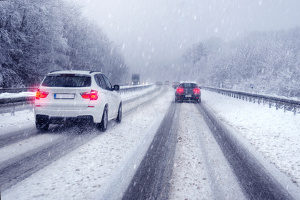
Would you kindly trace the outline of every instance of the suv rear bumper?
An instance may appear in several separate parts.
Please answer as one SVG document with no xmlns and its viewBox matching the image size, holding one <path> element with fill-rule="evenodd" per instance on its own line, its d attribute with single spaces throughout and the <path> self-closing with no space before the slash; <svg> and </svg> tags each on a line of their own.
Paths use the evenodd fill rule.
<svg viewBox="0 0 300 200">
<path fill-rule="evenodd" d="M 64 121 L 68 120 L 72 121 L 82 121 L 82 119 L 86 119 L 87 117 L 85 116 L 89 116 L 89 121 L 90 119 L 95 123 L 100 123 L 102 119 L 102 116 L 103 110 L 98 107 L 88 107 L 87 109 L 81 110 L 54 110 L 50 108 L 40 107 L 35 107 L 34 112 L 35 110 L 36 121 L 38 116 L 44 116 L 43 118 L 46 116 L 50 123 L 53 123 L 51 122 L 52 120 L 54 124 L 57 121 Z"/>
<path fill-rule="evenodd" d="M 93 122 L 93 117 L 88 115 L 84 116 L 85 115 L 74 117 L 53 117 L 46 115 L 36 115 L 36 121 L 39 122 L 54 124 L 62 124 L 67 122 L 80 123 L 86 122 L 90 123 Z"/>
</svg>

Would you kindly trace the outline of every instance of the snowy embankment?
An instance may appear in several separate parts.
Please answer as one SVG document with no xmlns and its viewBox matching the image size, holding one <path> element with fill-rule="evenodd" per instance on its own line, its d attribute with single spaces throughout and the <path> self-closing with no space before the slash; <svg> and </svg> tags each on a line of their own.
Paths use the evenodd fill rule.
<svg viewBox="0 0 300 200">
<path fill-rule="evenodd" d="M 12 98 L 25 97 L 31 97 L 35 96 L 35 92 L 21 92 L 19 93 L 1 93 L 0 95 L 0 99 Z"/>
<path fill-rule="evenodd" d="M 158 88 L 156 87 L 158 86 L 153 85 L 152 86 L 145 88 L 137 90 L 135 90 L 124 92 L 120 91 L 120 96 L 121 94 L 122 101 L 126 101 L 139 96 L 143 95 L 152 91 Z M 125 87 L 124 85 L 123 87 Z"/>
<path fill-rule="evenodd" d="M 202 95 L 203 103 L 211 109 L 214 113 L 223 123 L 228 125 L 234 129 L 237 136 L 243 139 L 248 143 L 249 143 L 270 163 L 274 164 L 276 168 L 285 174 L 299 187 L 300 183 L 300 114 L 294 115 L 293 112 L 285 112 L 282 109 L 276 110 L 276 108 L 270 108 L 266 105 L 252 103 L 204 90 L 202 90 Z"/>
<path fill-rule="evenodd" d="M 13 113 L 6 113 L 0 114 L 0 135 L 5 134 L 8 132 L 13 132 L 22 129 L 34 126 L 34 115 L 33 110 L 30 106 L 29 109 L 27 107 L 26 110 L 17 111 Z M 151 86 L 151 87 L 139 90 L 137 90 L 130 92 L 122 93 L 120 94 L 123 102 L 124 101 L 125 101 L 136 98 L 140 96 L 144 95 L 157 89 L 157 86 Z"/>
<path fill-rule="evenodd" d="M 109 196 L 114 193 L 120 196 L 123 191 L 126 190 L 126 184 L 129 184 L 130 180 L 147 150 L 173 98 L 173 92 L 170 90 L 159 98 L 155 100 L 150 104 L 137 108 L 137 110 L 124 118 L 121 124 L 111 127 L 104 133 L 99 135 L 92 140 L 73 151 L 44 168 L 2 193 L 4 199 L 97 199 L 101 198 L 104 194 Z M 116 189 L 116 183 L 123 183 Z"/>
</svg>

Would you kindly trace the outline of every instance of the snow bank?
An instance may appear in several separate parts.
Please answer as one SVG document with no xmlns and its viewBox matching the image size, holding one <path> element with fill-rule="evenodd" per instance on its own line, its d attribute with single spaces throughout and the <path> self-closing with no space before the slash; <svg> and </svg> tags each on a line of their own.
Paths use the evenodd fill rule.
<svg viewBox="0 0 300 200">
<path fill-rule="evenodd" d="M 219 119 L 225 123 L 231 126 L 239 132 L 235 134 L 239 134 L 253 145 L 257 151 L 261 153 L 266 160 L 273 164 L 282 172 L 289 176 L 291 180 L 299 186 L 300 182 L 300 114 L 295 115 L 291 112 L 284 112 L 282 109 L 276 110 L 276 108 L 270 108 L 266 105 L 252 103 L 204 90 L 202 90 L 202 94 L 203 102 L 213 110 Z"/>
<path fill-rule="evenodd" d="M 18 93 L 0 93 L 0 99 L 12 98 L 25 97 L 31 97 L 35 96 L 35 92 L 22 92 Z"/>
<path fill-rule="evenodd" d="M 141 96 L 154 90 L 157 89 L 157 86 L 153 85 L 154 86 L 151 86 L 147 88 L 142 89 L 135 91 L 134 90 L 126 92 L 123 93 L 123 92 L 120 93 L 122 100 L 125 101 L 136 97 Z"/>
<path fill-rule="evenodd" d="M 10 113 L 8 113 L 0 114 L 0 135 L 2 135 L 19 130 L 25 129 L 29 127 L 33 127 L 35 125 L 34 114 L 32 109 L 27 109 L 29 110 L 18 111 L 13 114 L 15 115 L 13 115 Z"/>
</svg>

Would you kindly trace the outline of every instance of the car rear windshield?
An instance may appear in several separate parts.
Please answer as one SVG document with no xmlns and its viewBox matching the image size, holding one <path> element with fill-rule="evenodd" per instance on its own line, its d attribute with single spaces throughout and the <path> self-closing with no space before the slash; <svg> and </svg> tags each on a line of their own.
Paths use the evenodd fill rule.
<svg viewBox="0 0 300 200">
<path fill-rule="evenodd" d="M 184 83 L 180 84 L 181 87 L 188 88 L 193 88 L 198 87 L 197 84 L 193 83 Z"/>
<path fill-rule="evenodd" d="M 50 75 L 45 78 L 42 84 L 42 86 L 51 87 L 87 87 L 91 86 L 91 77 L 89 76 L 80 75 L 70 74 L 61 74 L 57 75 Z"/>
</svg>

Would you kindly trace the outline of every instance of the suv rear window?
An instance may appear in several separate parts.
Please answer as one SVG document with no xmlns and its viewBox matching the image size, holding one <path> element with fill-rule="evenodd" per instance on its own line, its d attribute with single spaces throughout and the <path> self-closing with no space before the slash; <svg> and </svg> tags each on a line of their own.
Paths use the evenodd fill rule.
<svg viewBox="0 0 300 200">
<path fill-rule="evenodd" d="M 197 84 L 193 83 L 184 83 L 180 84 L 181 87 L 188 88 L 193 88 L 198 87 Z"/>
<path fill-rule="evenodd" d="M 91 77 L 89 76 L 80 75 L 70 74 L 61 74 L 57 75 L 50 75 L 45 78 L 42 84 L 42 86 L 51 87 L 87 87 L 91 86 Z"/>
</svg>

